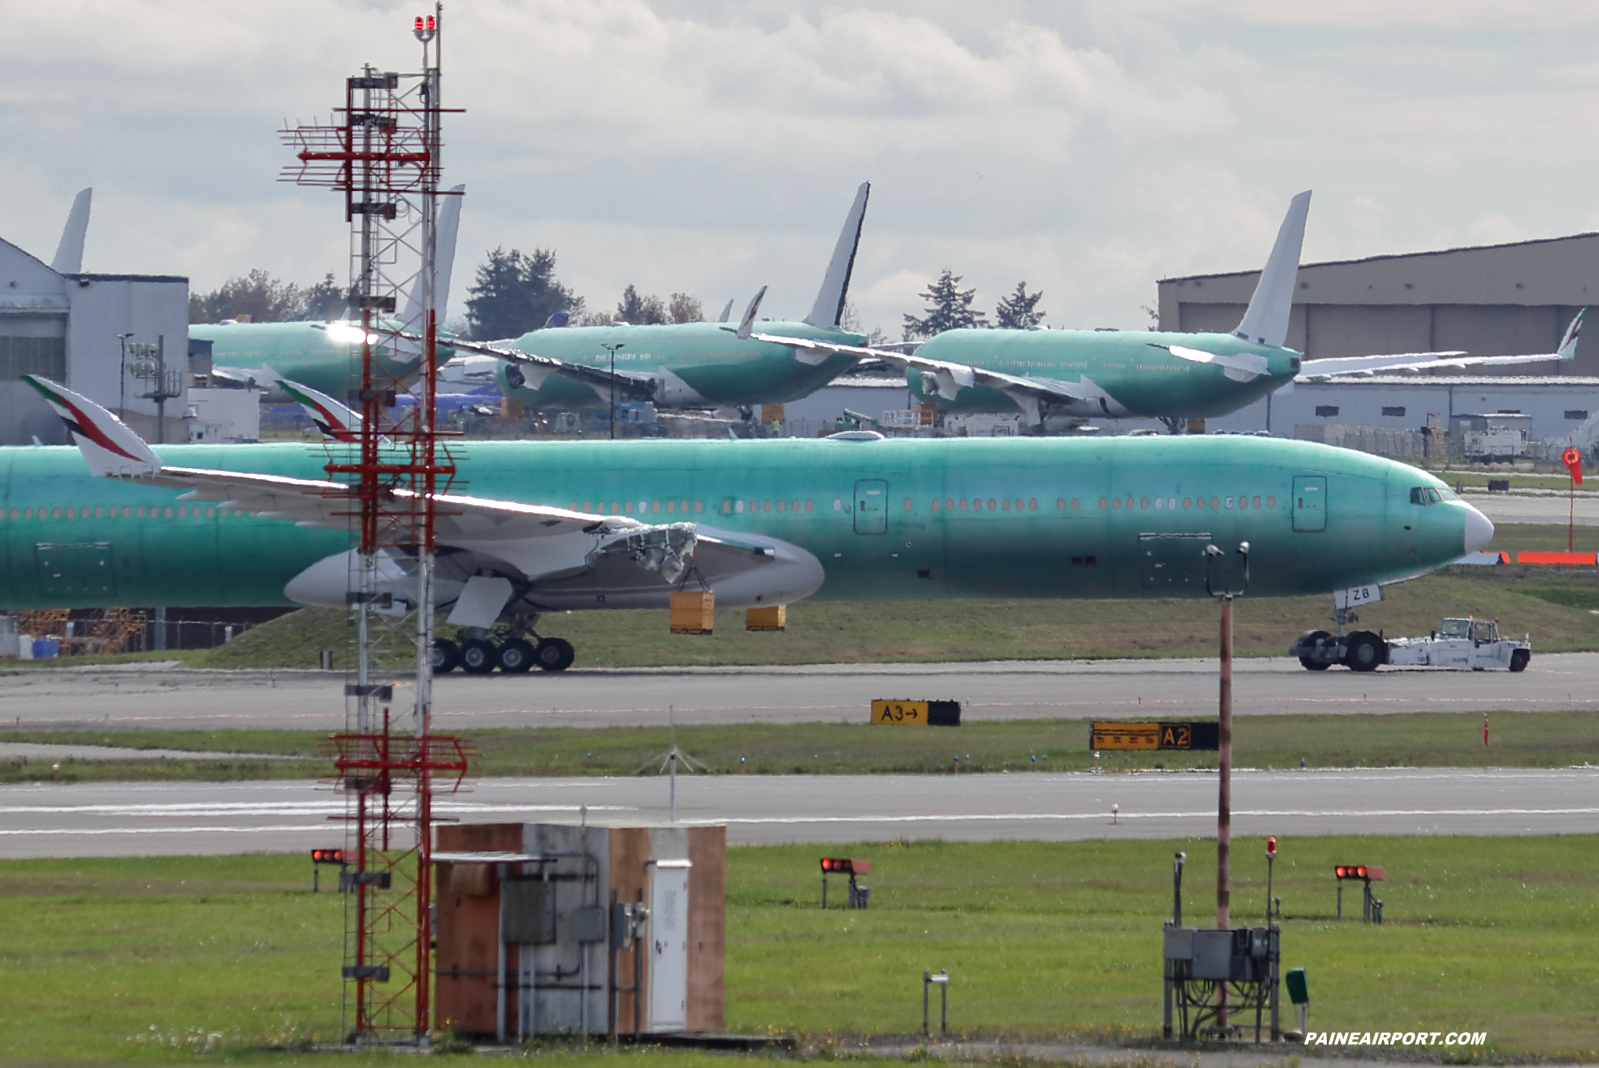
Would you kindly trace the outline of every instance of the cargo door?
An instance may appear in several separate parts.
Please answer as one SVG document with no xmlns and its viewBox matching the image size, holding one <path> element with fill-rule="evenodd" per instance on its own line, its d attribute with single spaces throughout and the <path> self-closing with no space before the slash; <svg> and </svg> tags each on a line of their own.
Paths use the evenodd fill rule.
<svg viewBox="0 0 1599 1068">
<path fill-rule="evenodd" d="M 111 542 L 90 543 L 37 543 L 35 547 L 36 573 L 40 595 L 44 598 L 58 600 L 98 600 L 116 595 L 115 569 Z"/>
<path fill-rule="evenodd" d="M 1325 530 L 1327 518 L 1327 481 L 1325 476 L 1296 476 L 1293 481 L 1293 530 L 1297 532 L 1320 532 Z"/>
<path fill-rule="evenodd" d="M 888 484 L 885 480 L 866 479 L 857 481 L 855 485 L 854 514 L 854 529 L 857 534 L 881 535 L 887 532 Z"/>
<path fill-rule="evenodd" d="M 1207 561 L 1205 550 L 1211 540 L 1209 533 L 1189 534 L 1140 534 L 1139 539 L 1139 558 L 1143 589 L 1168 591 L 1176 597 L 1186 592 L 1203 593 L 1206 588 L 1206 573 Z"/>
<path fill-rule="evenodd" d="M 682 859 L 651 861 L 650 890 L 647 1025 L 649 1033 L 672 1033 L 685 1031 L 688 972 L 688 887 L 691 861 Z"/>
</svg>

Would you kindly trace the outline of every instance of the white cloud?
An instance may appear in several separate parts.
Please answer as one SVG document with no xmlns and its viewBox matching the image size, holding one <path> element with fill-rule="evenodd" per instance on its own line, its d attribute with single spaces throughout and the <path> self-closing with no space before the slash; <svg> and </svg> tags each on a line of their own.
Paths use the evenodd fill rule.
<svg viewBox="0 0 1599 1068">
<path fill-rule="evenodd" d="M 1337 0 L 1315 5 L 1226 0 L 1101 0 L 1068 6 L 1042 0 L 879 0 L 862 4 L 710 0 L 461 0 L 446 11 L 446 103 L 469 110 L 447 120 L 447 175 L 468 185 L 454 306 L 488 247 L 557 248 L 559 276 L 596 306 L 609 306 L 630 281 L 650 292 L 692 291 L 712 309 L 770 283 L 768 310 L 794 316 L 808 309 L 854 185 L 875 182 L 852 298 L 864 323 L 894 331 L 928 280 L 946 265 L 975 285 L 985 309 L 1024 278 L 1058 325 L 1139 325 L 1158 276 L 1258 267 L 1292 193 L 1314 187 L 1306 258 L 1340 258 L 1591 229 L 1599 215 L 1585 182 L 1596 150 L 1581 138 L 1599 91 L 1582 29 L 1599 20 L 1589 5 Z M 269 7 L 202 0 L 61 0 L 11 7 L 0 47 L 0 177 L 10 194 L 0 209 L 0 235 L 48 259 L 75 190 L 97 186 L 86 264 L 91 269 L 189 274 L 201 289 L 256 266 L 305 282 L 344 268 L 345 230 L 335 196 L 278 184 L 281 124 L 326 115 L 360 62 L 407 70 L 419 52 L 406 29 L 417 6 L 379 0 L 287 0 Z"/>
</svg>

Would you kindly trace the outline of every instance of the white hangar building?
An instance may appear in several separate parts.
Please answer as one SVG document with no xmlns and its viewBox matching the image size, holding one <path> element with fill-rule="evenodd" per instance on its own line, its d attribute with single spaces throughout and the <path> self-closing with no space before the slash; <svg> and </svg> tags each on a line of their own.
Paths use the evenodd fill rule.
<svg viewBox="0 0 1599 1068">
<path fill-rule="evenodd" d="M 1319 357 L 1456 350 L 1475 356 L 1554 352 L 1570 320 L 1583 308 L 1599 302 L 1599 232 L 1568 237 L 1302 265 L 1299 271 L 1286 344 L 1313 360 Z M 1595 309 L 1572 361 L 1452 371 L 1358 382 L 1299 385 L 1208 424 L 1215 430 L 1269 430 L 1278 436 L 1293 436 L 1295 424 L 1320 422 L 1418 430 L 1431 412 L 1442 416 L 1517 411 L 1533 416 L 1533 437 L 1559 438 L 1599 408 L 1599 309 Z M 1240 320 L 1260 275 L 1259 270 L 1159 280 L 1159 329 L 1231 332 Z"/>
<path fill-rule="evenodd" d="M 66 430 L 43 401 L 19 376 L 31 372 L 59 381 L 117 412 L 146 440 L 185 441 L 187 430 L 183 417 L 188 406 L 188 278 L 176 276 L 82 273 L 83 239 L 88 220 L 89 197 L 86 189 L 76 202 L 54 260 L 48 265 L 9 242 L 0 239 L 0 444 L 67 444 Z M 147 353 L 162 345 L 168 372 L 165 390 L 175 395 L 165 401 L 166 426 L 157 434 L 155 401 L 139 396 L 154 391 Z M 125 361 L 122 334 L 132 351 Z"/>
</svg>

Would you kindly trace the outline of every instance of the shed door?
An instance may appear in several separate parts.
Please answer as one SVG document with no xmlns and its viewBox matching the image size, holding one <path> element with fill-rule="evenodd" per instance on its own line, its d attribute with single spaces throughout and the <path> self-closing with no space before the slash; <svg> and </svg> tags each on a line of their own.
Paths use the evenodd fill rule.
<svg viewBox="0 0 1599 1068">
<path fill-rule="evenodd" d="M 1319 532 L 1325 530 L 1327 518 L 1327 488 L 1325 476 L 1296 476 L 1293 481 L 1293 529 L 1297 532 Z"/>
<path fill-rule="evenodd" d="M 855 482 L 854 530 L 858 534 L 887 534 L 888 483 L 884 480 L 866 479 Z"/>
<path fill-rule="evenodd" d="M 686 1030 L 686 1005 L 688 974 L 688 899 L 689 861 L 660 861 L 651 866 L 649 920 L 650 954 L 648 961 L 648 1015 L 647 1030 L 652 1033 L 680 1032 Z"/>
</svg>

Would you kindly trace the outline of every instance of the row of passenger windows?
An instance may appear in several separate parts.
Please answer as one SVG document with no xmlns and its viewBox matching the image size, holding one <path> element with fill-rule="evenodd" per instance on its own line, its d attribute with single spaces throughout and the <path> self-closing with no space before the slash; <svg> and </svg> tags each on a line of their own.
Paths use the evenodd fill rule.
<svg viewBox="0 0 1599 1068">
<path fill-rule="evenodd" d="M 1167 510 L 1174 511 L 1180 508 L 1186 511 L 1191 507 L 1202 510 L 1207 508 L 1207 497 L 1183 498 L 1179 501 L 1177 497 L 1161 498 L 1127 497 L 1124 502 L 1121 497 L 1108 499 L 1101 498 L 1098 505 L 1101 510 L 1111 509 L 1144 510 Z M 1262 508 L 1262 496 L 1239 495 L 1223 497 L 1211 496 L 1208 500 L 1208 506 L 1211 510 Z M 1276 507 L 1275 495 L 1267 495 L 1263 506 L 1269 510 Z"/>
<path fill-rule="evenodd" d="M 1262 508 L 1261 495 L 1235 497 L 1160 498 L 1136 497 L 1099 498 L 1099 510 L 1153 510 Z M 569 502 L 568 509 L 589 514 L 623 514 L 700 513 L 705 509 L 702 501 L 676 500 L 631 502 Z M 930 501 L 932 511 L 1038 511 L 1038 498 L 935 498 Z M 810 500 L 723 500 L 721 509 L 722 514 L 805 512 L 814 512 L 814 502 Z M 1056 510 L 1079 510 L 1080 499 L 1057 498 Z M 902 507 L 907 512 L 916 510 L 914 498 L 904 498 Z M 1265 496 L 1265 508 L 1276 508 L 1276 496 Z M 834 499 L 833 511 L 843 511 L 843 500 Z"/>
<path fill-rule="evenodd" d="M 60 519 L 119 518 L 212 518 L 244 515 L 244 511 L 224 509 L 219 510 L 213 506 L 180 506 L 150 507 L 117 506 L 109 507 L 71 506 L 47 508 L 11 508 L 8 513 L 11 520 L 24 519 Z"/>
<path fill-rule="evenodd" d="M 592 514 L 615 514 L 652 513 L 703 512 L 703 501 L 675 500 L 657 501 L 594 502 L 588 501 L 581 502 L 571 501 L 568 506 L 569 510 Z"/>
<path fill-rule="evenodd" d="M 571 502 L 568 509 L 591 514 L 646 514 L 701 513 L 705 509 L 702 501 L 676 500 L 629 502 Z M 243 511 L 207 507 L 182 505 L 159 507 L 93 507 L 92 518 L 175 518 L 212 518 L 245 515 Z M 934 498 L 931 502 L 932 511 L 1038 511 L 1038 499 Z M 1099 498 L 1099 510 L 1140 510 L 1206 509 L 1207 498 L 1175 498 Z M 814 501 L 793 500 L 723 501 L 723 514 L 768 512 L 814 512 Z M 10 508 L 9 519 L 60 519 L 91 518 L 91 507 Z M 1208 503 L 1210 509 L 1262 508 L 1261 496 L 1209 497 Z M 1079 498 L 1056 500 L 1056 510 L 1079 510 Z M 904 511 L 914 511 L 914 499 L 904 498 Z M 1265 508 L 1276 507 L 1274 495 L 1265 497 Z M 834 512 L 843 510 L 842 500 L 833 501 Z M 1412 490 L 1412 501 L 1419 504 L 1421 493 Z"/>
</svg>

